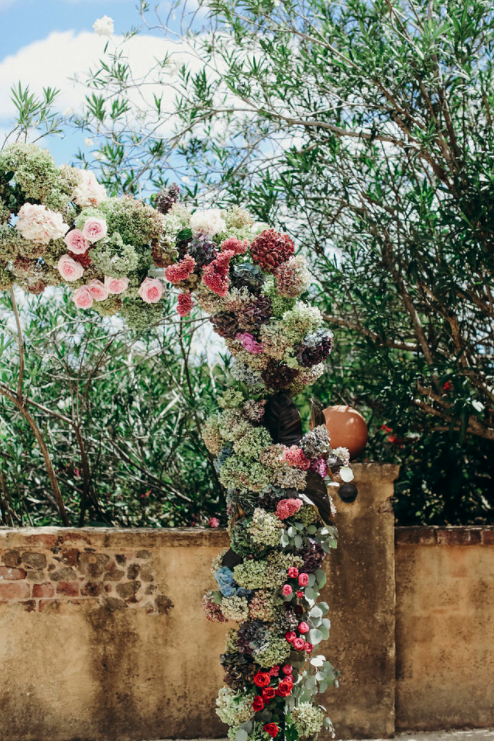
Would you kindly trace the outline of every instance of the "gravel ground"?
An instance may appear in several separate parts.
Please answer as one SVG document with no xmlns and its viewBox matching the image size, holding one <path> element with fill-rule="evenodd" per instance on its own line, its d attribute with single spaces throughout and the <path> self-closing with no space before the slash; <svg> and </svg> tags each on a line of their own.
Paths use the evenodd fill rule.
<svg viewBox="0 0 494 741">
<path fill-rule="evenodd" d="M 471 729 L 450 731 L 418 732 L 411 732 L 399 733 L 394 736 L 395 741 L 494 741 L 494 728 L 489 729 Z M 193 739 L 189 741 L 213 741 L 209 739 Z M 375 739 L 371 741 L 385 741 L 381 739 Z M 227 741 L 227 739 L 223 739 L 215 741 Z M 166 738 L 160 741 L 169 741 Z M 148 740 L 151 741 L 159 741 L 161 740 Z"/>
</svg>

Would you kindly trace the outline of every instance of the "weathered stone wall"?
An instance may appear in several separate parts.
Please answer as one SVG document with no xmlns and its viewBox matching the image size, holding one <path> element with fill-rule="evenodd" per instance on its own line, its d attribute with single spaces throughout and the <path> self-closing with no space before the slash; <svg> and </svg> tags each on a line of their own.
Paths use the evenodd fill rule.
<svg viewBox="0 0 494 741">
<path fill-rule="evenodd" d="M 396 528 L 396 587 L 397 597 L 396 630 L 397 668 L 396 691 L 396 724 L 398 729 L 437 729 L 470 726 L 489 727 L 494 725 L 494 528 Z"/>
<path fill-rule="evenodd" d="M 42 528 L 18 530 L 0 529 L 0 741 L 140 741 L 163 738 L 223 737 L 226 731 L 214 712 L 215 698 L 223 677 L 218 657 L 223 650 L 226 627 L 205 621 L 200 605 L 204 590 L 213 585 L 209 564 L 220 548 L 229 543 L 225 530 L 127 530 Z M 328 579 L 324 597 L 330 604 L 332 627 L 330 641 L 320 648 L 342 672 L 340 689 L 329 691 L 324 700 L 340 738 L 390 737 L 396 728 L 428 728 L 494 725 L 494 684 L 491 671 L 494 648 L 494 529 L 462 528 L 438 529 L 397 528 L 395 549 L 391 500 L 397 467 L 370 464 L 355 466 L 360 498 L 352 505 L 338 504 L 339 549 L 327 559 Z M 397 603 L 395 643 L 395 566 Z"/>
</svg>

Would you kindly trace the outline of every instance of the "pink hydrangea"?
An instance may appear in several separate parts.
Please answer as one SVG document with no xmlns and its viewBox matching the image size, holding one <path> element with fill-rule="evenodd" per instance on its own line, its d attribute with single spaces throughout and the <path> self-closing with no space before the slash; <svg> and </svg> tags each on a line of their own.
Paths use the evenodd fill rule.
<svg viewBox="0 0 494 741">
<path fill-rule="evenodd" d="M 235 237 L 231 237 L 221 242 L 221 249 L 224 251 L 232 251 L 235 255 L 243 254 L 246 252 L 249 246 L 249 240 L 247 239 L 241 240 Z"/>
<path fill-rule="evenodd" d="M 287 519 L 295 514 L 299 511 L 303 504 L 302 500 L 297 498 L 298 499 L 284 499 L 279 501 L 277 506 L 276 513 L 277 517 L 281 520 Z"/>
<path fill-rule="evenodd" d="M 165 271 L 165 278 L 173 284 L 177 284 L 187 279 L 194 270 L 196 264 L 194 258 L 188 255 L 174 265 L 168 266 Z"/>
<path fill-rule="evenodd" d="M 189 293 L 180 293 L 178 297 L 178 302 L 177 311 L 179 315 L 183 317 L 187 316 L 190 312 L 193 306 L 193 302 L 192 297 Z"/>
<path fill-rule="evenodd" d="M 264 348 L 263 344 L 256 341 L 251 333 L 246 332 L 244 333 L 238 333 L 236 336 L 236 340 L 240 341 L 245 350 L 252 354 L 258 354 L 262 353 Z"/>
<path fill-rule="evenodd" d="M 164 292 L 164 287 L 160 280 L 156 278 L 151 278 L 147 277 L 140 286 L 138 293 L 142 300 L 150 304 L 159 302 Z"/>
<path fill-rule="evenodd" d="M 221 296 L 225 296 L 228 291 L 228 281 L 229 263 L 235 253 L 229 249 L 221 253 L 218 257 L 205 268 L 203 276 L 203 282 L 211 290 Z"/>
<path fill-rule="evenodd" d="M 286 463 L 291 466 L 303 470 L 308 470 L 310 466 L 311 462 L 305 455 L 301 448 L 295 445 L 285 450 L 284 459 Z"/>
<path fill-rule="evenodd" d="M 89 249 L 90 243 L 86 239 L 80 229 L 74 229 L 65 234 L 64 241 L 68 248 L 71 253 L 78 254 L 84 254 Z"/>
<path fill-rule="evenodd" d="M 320 458 L 310 464 L 310 469 L 319 473 L 322 478 L 325 478 L 327 475 L 327 466 L 325 458 Z"/>
</svg>

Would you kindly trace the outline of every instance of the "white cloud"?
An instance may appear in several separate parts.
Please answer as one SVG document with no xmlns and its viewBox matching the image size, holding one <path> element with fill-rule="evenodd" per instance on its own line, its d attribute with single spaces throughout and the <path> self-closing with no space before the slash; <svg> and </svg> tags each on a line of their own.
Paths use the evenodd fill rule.
<svg viewBox="0 0 494 741">
<path fill-rule="evenodd" d="M 80 109 L 84 99 L 84 87 L 69 79 L 77 75 L 82 82 L 85 78 L 84 74 L 90 67 L 95 68 L 103 53 L 107 40 L 88 32 L 65 31 L 52 33 L 44 39 L 32 43 L 22 48 L 15 54 L 4 58 L 0 63 L 0 120 L 4 122 L 15 114 L 15 109 L 10 99 L 10 88 L 20 82 L 23 86 L 29 85 L 31 92 L 40 93 L 43 87 L 55 87 L 61 90 L 57 108 L 63 111 L 69 108 Z M 178 52 L 182 62 L 184 47 L 159 37 L 144 34 L 133 37 L 125 45 L 134 73 L 138 77 L 145 74 L 155 63 L 157 59 L 162 59 L 171 51 Z M 121 41 L 121 37 L 113 37 L 112 43 Z M 161 86 L 160 92 L 165 92 Z"/>
</svg>

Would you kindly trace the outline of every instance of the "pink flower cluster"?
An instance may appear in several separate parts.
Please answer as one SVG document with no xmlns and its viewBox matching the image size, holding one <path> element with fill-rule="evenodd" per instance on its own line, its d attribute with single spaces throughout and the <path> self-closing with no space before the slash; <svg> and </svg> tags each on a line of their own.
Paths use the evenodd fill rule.
<svg viewBox="0 0 494 741">
<path fill-rule="evenodd" d="M 240 341 L 244 349 L 252 354 L 259 354 L 263 352 L 264 348 L 263 344 L 256 341 L 251 333 L 245 332 L 247 333 L 238 333 L 236 336 L 236 340 Z"/>
<path fill-rule="evenodd" d="M 229 249 L 221 253 L 218 257 L 205 268 L 203 276 L 203 282 L 211 290 L 221 296 L 225 296 L 228 291 L 228 281 L 229 263 L 235 253 Z"/>
<path fill-rule="evenodd" d="M 285 450 L 284 459 L 286 463 L 291 466 L 303 470 L 308 470 L 311 464 L 310 460 L 306 457 L 301 448 L 295 445 Z"/>
<path fill-rule="evenodd" d="M 58 239 L 63 237 L 69 228 L 64 222 L 61 214 L 48 210 L 45 205 L 40 205 L 25 203 L 19 211 L 18 216 L 17 229 L 25 239 L 41 244 L 46 245 L 53 239 Z"/>
<path fill-rule="evenodd" d="M 178 296 L 178 302 L 177 311 L 180 316 L 183 317 L 187 316 L 190 312 L 193 306 L 193 302 L 192 297 L 190 293 L 180 293 Z"/>
<path fill-rule="evenodd" d="M 303 501 L 300 499 L 295 499 L 292 498 L 288 499 L 283 499 L 279 501 L 277 506 L 276 513 L 277 517 L 281 520 L 286 519 L 296 514 L 300 509 L 303 505 Z"/>
<path fill-rule="evenodd" d="M 186 257 L 174 265 L 168 266 L 165 271 L 165 276 L 167 280 L 174 284 L 177 284 L 187 279 L 193 271 L 195 267 L 195 261 L 193 257 L 188 254 Z"/>
<path fill-rule="evenodd" d="M 327 475 L 327 464 L 325 458 L 320 458 L 310 464 L 310 469 L 319 473 L 322 478 L 325 478 Z"/>
<path fill-rule="evenodd" d="M 249 246 L 249 240 L 240 240 L 235 237 L 231 237 L 221 242 L 221 249 L 224 251 L 232 251 L 235 255 L 244 254 L 247 250 Z"/>
</svg>

